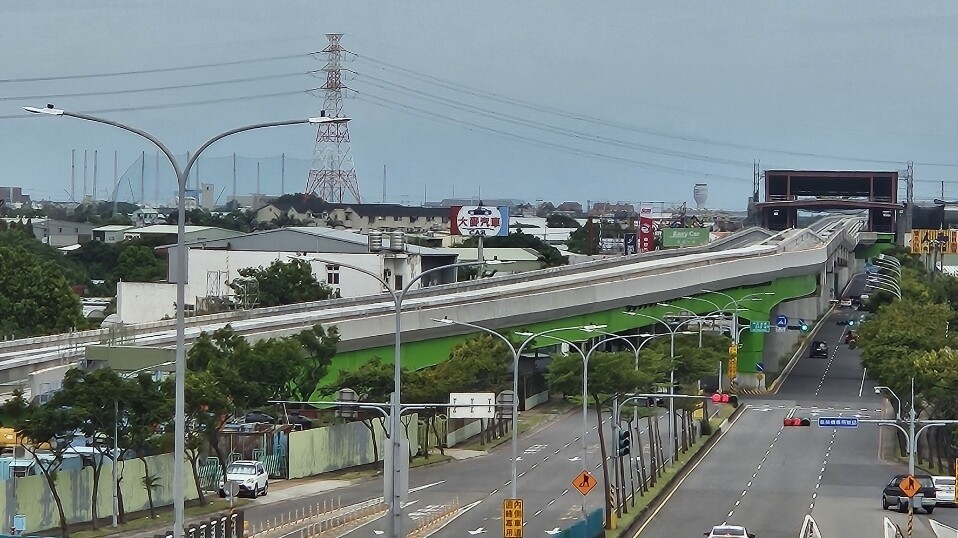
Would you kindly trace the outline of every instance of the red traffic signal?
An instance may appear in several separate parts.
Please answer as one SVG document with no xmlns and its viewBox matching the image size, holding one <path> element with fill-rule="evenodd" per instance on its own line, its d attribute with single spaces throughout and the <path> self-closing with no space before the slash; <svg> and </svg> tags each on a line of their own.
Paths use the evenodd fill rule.
<svg viewBox="0 0 958 538">
<path fill-rule="evenodd" d="M 711 396 L 711 401 L 715 404 L 730 404 L 734 407 L 738 407 L 738 398 L 736 395 L 732 395 L 723 393 L 716 393 Z"/>
<path fill-rule="evenodd" d="M 810 426 L 810 420 L 807 418 L 794 417 L 784 418 L 784 427 L 803 426 L 805 427 Z"/>
</svg>

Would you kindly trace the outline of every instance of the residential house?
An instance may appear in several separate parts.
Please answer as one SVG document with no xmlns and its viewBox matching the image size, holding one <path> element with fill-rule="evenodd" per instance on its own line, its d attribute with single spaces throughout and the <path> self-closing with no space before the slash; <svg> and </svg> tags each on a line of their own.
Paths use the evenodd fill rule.
<svg viewBox="0 0 958 538">
<path fill-rule="evenodd" d="M 270 222 L 283 218 L 293 219 L 315 226 L 351 230 L 364 233 L 370 230 L 392 231 L 396 230 L 411 233 L 423 233 L 449 230 L 449 210 L 444 208 L 434 208 L 407 206 L 392 204 L 362 204 L 328 203 L 316 197 L 304 197 L 300 195 L 286 195 L 278 199 L 272 201 L 258 210 L 256 218 L 258 222 Z"/>
</svg>

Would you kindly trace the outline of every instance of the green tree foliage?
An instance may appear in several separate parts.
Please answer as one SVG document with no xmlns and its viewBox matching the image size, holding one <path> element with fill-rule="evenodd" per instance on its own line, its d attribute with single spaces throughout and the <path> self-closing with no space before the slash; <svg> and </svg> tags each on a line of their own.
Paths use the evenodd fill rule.
<svg viewBox="0 0 958 538">
<path fill-rule="evenodd" d="M 551 228 L 573 228 L 577 229 L 581 227 L 578 221 L 571 217 L 566 215 L 553 213 L 546 218 L 546 225 Z"/>
<path fill-rule="evenodd" d="M 12 223 L 7 231 L 0 231 L 0 248 L 22 249 L 46 262 L 50 262 L 58 266 L 69 284 L 86 284 L 88 276 L 83 266 L 72 261 L 56 248 L 42 242 L 34 236 L 32 232 L 27 231 L 25 224 Z"/>
<path fill-rule="evenodd" d="M 613 395 L 630 392 L 644 392 L 649 390 L 655 378 L 653 374 L 644 369 L 635 369 L 633 353 L 612 353 L 596 352 L 589 358 L 587 392 L 593 403 L 597 418 L 597 424 L 603 424 L 602 411 Z M 546 375 L 551 391 L 568 395 L 582 393 L 583 377 L 583 359 L 577 354 L 555 355 Z M 607 461 L 607 452 L 603 427 L 598 427 L 601 461 Z M 604 491 L 608 491 L 611 482 L 607 465 L 603 465 Z M 611 499 L 606 496 L 606 514 L 611 514 L 614 508 L 611 504 Z"/>
<path fill-rule="evenodd" d="M 600 236 L 598 224 L 591 220 L 588 220 L 585 225 L 580 227 L 571 233 L 569 238 L 566 243 L 567 246 L 571 252 L 587 255 L 595 254 L 599 252 L 599 246 Z"/>
<path fill-rule="evenodd" d="M 350 370 L 340 370 L 337 380 L 331 385 L 323 388 L 320 392 L 324 395 L 331 395 L 342 389 L 350 389 L 355 391 L 357 401 L 364 402 L 386 403 L 394 388 L 394 366 L 390 363 L 385 363 L 378 357 L 374 357 L 358 367 Z M 374 454 L 374 460 L 379 461 L 379 450 L 373 421 L 378 420 L 384 427 L 385 417 L 374 411 L 359 409 L 358 413 L 363 423 L 370 432 Z"/>
<path fill-rule="evenodd" d="M 292 260 L 288 263 L 277 259 L 269 267 L 245 268 L 238 271 L 241 277 L 255 279 L 257 286 L 255 302 L 264 307 L 275 306 L 328 299 L 333 296 L 333 289 L 327 284 L 316 279 L 309 264 L 300 260 Z M 246 289 L 238 279 L 228 284 L 239 295 L 241 301 L 245 301 Z"/>
<path fill-rule="evenodd" d="M 0 247 L 0 334 L 13 334 L 19 337 L 64 332 L 81 324 L 83 320 L 79 299 L 70 288 L 61 268 L 51 261 L 46 261 L 22 248 Z"/>
<path fill-rule="evenodd" d="M 542 257 L 545 263 L 546 267 L 553 267 L 568 264 L 568 258 L 564 256 L 554 247 L 534 236 L 525 234 L 520 231 L 511 233 L 507 236 L 484 237 L 483 242 L 483 246 L 491 248 L 530 248 L 537 251 Z M 478 238 L 472 237 L 463 242 L 463 246 L 476 248 L 478 245 Z"/>
<path fill-rule="evenodd" d="M 166 264 L 155 255 L 153 249 L 142 245 L 130 245 L 122 250 L 118 256 L 115 276 L 119 281 L 136 282 L 154 282 L 166 278 Z"/>
</svg>

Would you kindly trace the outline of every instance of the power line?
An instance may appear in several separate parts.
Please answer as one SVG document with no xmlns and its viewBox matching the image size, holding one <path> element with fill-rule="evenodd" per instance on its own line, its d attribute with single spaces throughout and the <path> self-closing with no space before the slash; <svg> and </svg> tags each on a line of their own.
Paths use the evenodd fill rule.
<svg viewBox="0 0 958 538">
<path fill-rule="evenodd" d="M 289 73 L 251 77 L 187 84 L 130 89 L 102 91 L 32 95 L 0 97 L 0 101 L 6 101 L 48 99 L 118 95 L 182 89 L 204 87 L 284 78 L 309 74 L 309 72 L 303 72 Z"/>
<path fill-rule="evenodd" d="M 494 133 L 501 136 L 534 144 L 567 153 L 613 161 L 623 164 L 706 178 L 710 178 L 740 182 L 745 182 L 744 178 L 724 175 L 707 173 L 663 165 L 586 150 L 533 138 L 474 123 L 415 107 L 410 105 L 367 93 L 357 93 L 357 99 L 385 108 L 398 109 L 403 112 L 429 119 L 436 119 L 481 131 Z"/>
<path fill-rule="evenodd" d="M 407 94 L 417 98 L 425 99 L 451 106 L 467 109 L 476 114 L 492 119 L 525 127 L 531 127 L 563 136 L 652 153 L 669 156 L 718 164 L 751 168 L 754 163 L 743 161 L 713 157 L 706 155 L 668 149 L 659 147 L 636 143 L 561 127 L 541 122 L 503 114 L 497 111 L 472 105 L 464 102 L 436 95 L 372 76 L 350 71 L 363 79 L 367 79 L 366 83 L 381 89 Z M 378 84 L 369 80 L 381 81 L 386 84 Z"/>
<path fill-rule="evenodd" d="M 456 91 L 464 92 L 476 96 L 566 118 L 639 133 L 659 137 L 687 142 L 746 150 L 795 156 L 868 163 L 904 165 L 905 161 L 874 159 L 785 150 L 716 140 L 712 139 L 665 132 L 620 122 L 612 121 L 597 117 L 569 112 L 565 110 L 553 108 L 475 88 L 470 87 L 360 54 L 353 52 L 349 52 L 359 59 L 376 64 L 383 68 L 397 71 L 412 77 Z M 958 164 L 941 164 L 916 162 L 915 164 L 938 166 L 958 166 Z"/>
<path fill-rule="evenodd" d="M 322 88 L 310 88 L 310 89 L 241 96 L 173 103 L 129 107 L 109 108 L 81 111 L 90 114 L 96 114 L 165 109 L 192 106 L 251 100 L 284 96 L 303 94 L 307 94 Z M 6 120 L 30 118 L 35 118 L 38 116 L 31 114 L 18 114 L 16 115 L 6 115 L 0 116 L 0 120 Z"/>
<path fill-rule="evenodd" d="M 101 78 L 177 71 L 236 65 L 294 59 L 309 56 L 314 53 L 277 56 L 213 63 L 151 69 L 135 70 L 73 75 L 65 75 L 42 77 L 0 79 L 0 83 L 15 83 L 36 82 Z"/>
</svg>

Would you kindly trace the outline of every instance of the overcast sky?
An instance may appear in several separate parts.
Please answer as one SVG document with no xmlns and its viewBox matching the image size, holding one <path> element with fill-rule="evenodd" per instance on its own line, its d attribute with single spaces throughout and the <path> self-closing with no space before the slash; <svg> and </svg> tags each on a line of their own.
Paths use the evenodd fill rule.
<svg viewBox="0 0 958 538">
<path fill-rule="evenodd" d="M 97 198 L 107 199 L 113 191 L 113 154 L 117 152 L 122 198 L 140 198 L 139 155 L 156 149 L 136 137 L 116 129 L 68 118 L 26 117 L 20 106 L 53 104 L 68 110 L 91 112 L 147 130 L 183 155 L 216 133 L 250 123 L 319 115 L 323 95 L 307 92 L 324 82 L 308 72 L 323 68 L 323 56 L 309 56 L 326 45 L 325 33 L 344 33 L 343 46 L 354 53 L 344 65 L 350 92 L 344 104 L 363 201 L 383 201 L 383 165 L 387 165 L 385 200 L 413 204 L 452 196 L 561 201 L 692 201 L 693 184 L 709 184 L 708 206 L 743 210 L 751 188 L 753 159 L 766 168 L 901 170 L 914 160 L 918 197 L 944 196 L 958 199 L 958 69 L 958 3 L 861 1 L 648 2 L 514 1 L 207 1 L 1 0 L 4 26 L 0 36 L 0 186 L 22 186 L 36 198 L 70 199 L 72 151 L 77 151 L 74 194 L 82 196 L 83 152 L 88 150 L 87 193 L 92 192 L 93 150 L 99 151 Z M 200 163 L 201 181 L 214 183 L 221 203 L 232 190 L 232 153 L 239 155 L 238 194 L 255 192 L 255 164 L 259 161 L 262 193 L 302 192 L 313 151 L 315 127 L 293 126 L 238 135 L 213 145 L 204 155 L 223 158 Z M 170 177 L 159 186 L 143 185 L 146 200 L 169 200 L 175 188 Z M 288 157 L 282 186 L 278 161 L 281 153 Z"/>
</svg>

